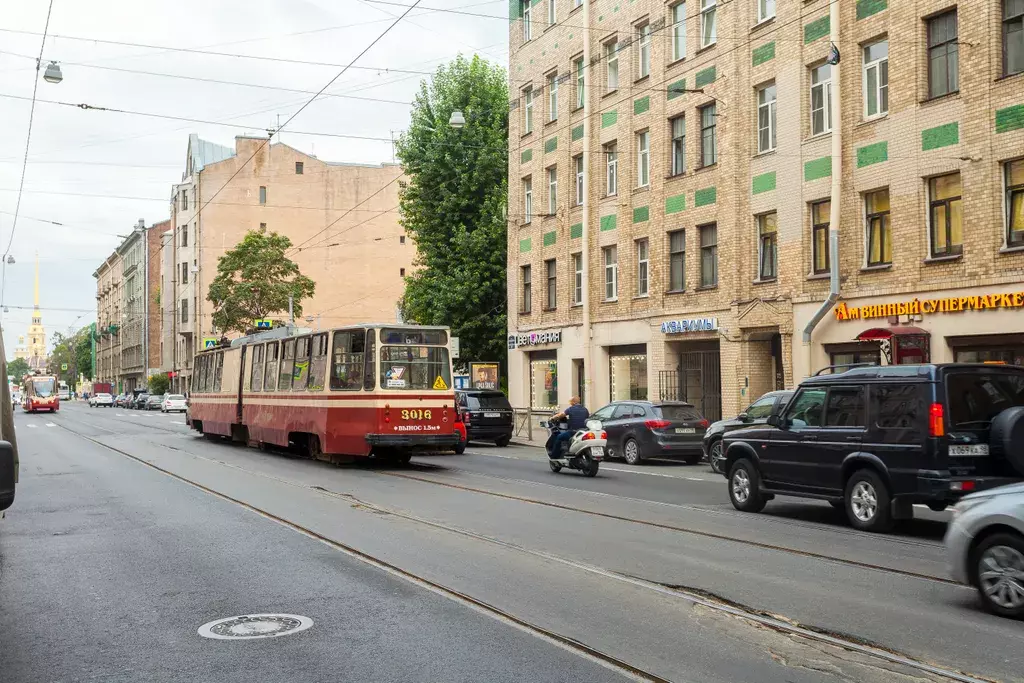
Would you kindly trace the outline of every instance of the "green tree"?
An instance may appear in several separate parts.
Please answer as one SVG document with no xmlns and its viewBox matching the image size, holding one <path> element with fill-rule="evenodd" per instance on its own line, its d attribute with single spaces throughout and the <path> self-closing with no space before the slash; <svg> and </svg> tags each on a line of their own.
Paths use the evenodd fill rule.
<svg viewBox="0 0 1024 683">
<path fill-rule="evenodd" d="M 169 380 L 166 373 L 159 373 L 153 375 L 148 378 L 148 387 L 150 395 L 162 395 L 168 392 L 169 388 Z"/>
<path fill-rule="evenodd" d="M 214 304 L 213 323 L 223 331 L 235 330 L 244 333 L 255 327 L 255 321 L 279 312 L 287 312 L 289 296 L 293 296 L 293 310 L 296 317 L 302 316 L 301 300 L 314 295 L 315 285 L 313 280 L 301 274 L 296 264 L 285 256 L 285 251 L 293 245 L 287 236 L 261 229 L 249 231 L 240 243 L 220 257 L 216 276 L 210 284 L 207 299 Z"/>
<path fill-rule="evenodd" d="M 420 323 L 448 325 L 460 340 L 461 361 L 506 359 L 506 221 L 504 212 L 507 196 L 508 148 L 508 99 L 505 70 L 475 56 L 468 60 L 461 56 L 439 69 L 429 83 L 423 82 L 414 102 L 410 127 L 397 142 L 396 150 L 408 179 L 401 187 L 401 222 L 417 246 L 416 270 L 407 278 L 401 308 L 406 319 Z M 462 111 L 467 121 L 464 129 L 453 129 L 447 124 L 453 110 Z"/>
<path fill-rule="evenodd" d="M 17 358 L 7 363 L 7 374 L 14 377 L 16 382 L 20 382 L 22 377 L 29 372 L 29 366 L 27 361 L 23 358 Z"/>
<path fill-rule="evenodd" d="M 78 373 L 88 376 L 92 376 L 92 368 L 91 343 L 89 336 L 91 332 L 90 328 L 84 328 L 72 335 L 57 332 L 53 334 L 53 341 L 54 345 L 48 359 L 47 366 L 48 372 L 56 376 L 73 387 L 77 381 Z M 68 366 L 66 370 L 62 369 L 64 365 Z"/>
</svg>

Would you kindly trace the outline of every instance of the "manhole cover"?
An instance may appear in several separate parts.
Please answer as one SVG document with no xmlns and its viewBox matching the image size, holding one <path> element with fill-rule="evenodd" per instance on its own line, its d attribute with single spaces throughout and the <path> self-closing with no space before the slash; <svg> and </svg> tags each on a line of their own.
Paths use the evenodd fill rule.
<svg viewBox="0 0 1024 683">
<path fill-rule="evenodd" d="M 312 619 L 303 616 L 283 614 L 253 614 L 237 616 L 216 620 L 203 625 L 198 630 L 199 635 L 208 638 L 229 640 L 270 638 L 297 633 L 310 628 L 313 624 Z"/>
</svg>

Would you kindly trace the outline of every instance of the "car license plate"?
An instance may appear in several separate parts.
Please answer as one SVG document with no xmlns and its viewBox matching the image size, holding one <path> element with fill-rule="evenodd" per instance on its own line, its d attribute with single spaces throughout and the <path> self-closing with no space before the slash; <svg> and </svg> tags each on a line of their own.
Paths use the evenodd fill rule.
<svg viewBox="0 0 1024 683">
<path fill-rule="evenodd" d="M 969 445 L 949 445 L 949 456 L 975 456 L 977 457 L 989 455 L 989 446 L 986 444 L 973 444 Z"/>
<path fill-rule="evenodd" d="M 604 447 L 591 447 L 590 450 L 592 456 L 604 456 Z"/>
<path fill-rule="evenodd" d="M 501 414 L 497 412 L 485 412 L 483 417 L 490 418 L 497 418 L 501 417 Z"/>
<path fill-rule="evenodd" d="M 695 428 L 675 428 L 675 433 L 680 434 L 691 434 L 695 433 Z"/>
</svg>

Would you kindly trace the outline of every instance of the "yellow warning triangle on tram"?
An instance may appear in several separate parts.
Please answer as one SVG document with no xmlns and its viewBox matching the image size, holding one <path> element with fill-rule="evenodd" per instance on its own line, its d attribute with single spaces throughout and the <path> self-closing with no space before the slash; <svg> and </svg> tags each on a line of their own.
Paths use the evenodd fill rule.
<svg viewBox="0 0 1024 683">
<path fill-rule="evenodd" d="M 447 385 L 441 376 L 437 376 L 432 388 L 435 390 L 447 390 Z"/>
</svg>

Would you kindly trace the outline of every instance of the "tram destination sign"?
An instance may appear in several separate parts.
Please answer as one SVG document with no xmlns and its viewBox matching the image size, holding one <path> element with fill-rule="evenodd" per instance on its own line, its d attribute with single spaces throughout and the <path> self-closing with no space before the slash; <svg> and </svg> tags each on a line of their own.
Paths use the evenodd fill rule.
<svg viewBox="0 0 1024 683">
<path fill-rule="evenodd" d="M 674 320 L 663 322 L 661 326 L 661 332 L 665 334 L 676 334 L 694 332 L 715 331 L 719 329 L 718 319 L 713 317 L 706 317 L 702 318 Z"/>
<path fill-rule="evenodd" d="M 512 350 L 518 347 L 522 347 L 551 344 L 556 344 L 561 342 L 561 331 L 551 331 L 547 332 L 523 333 L 516 335 L 508 335 L 508 348 Z"/>
</svg>

